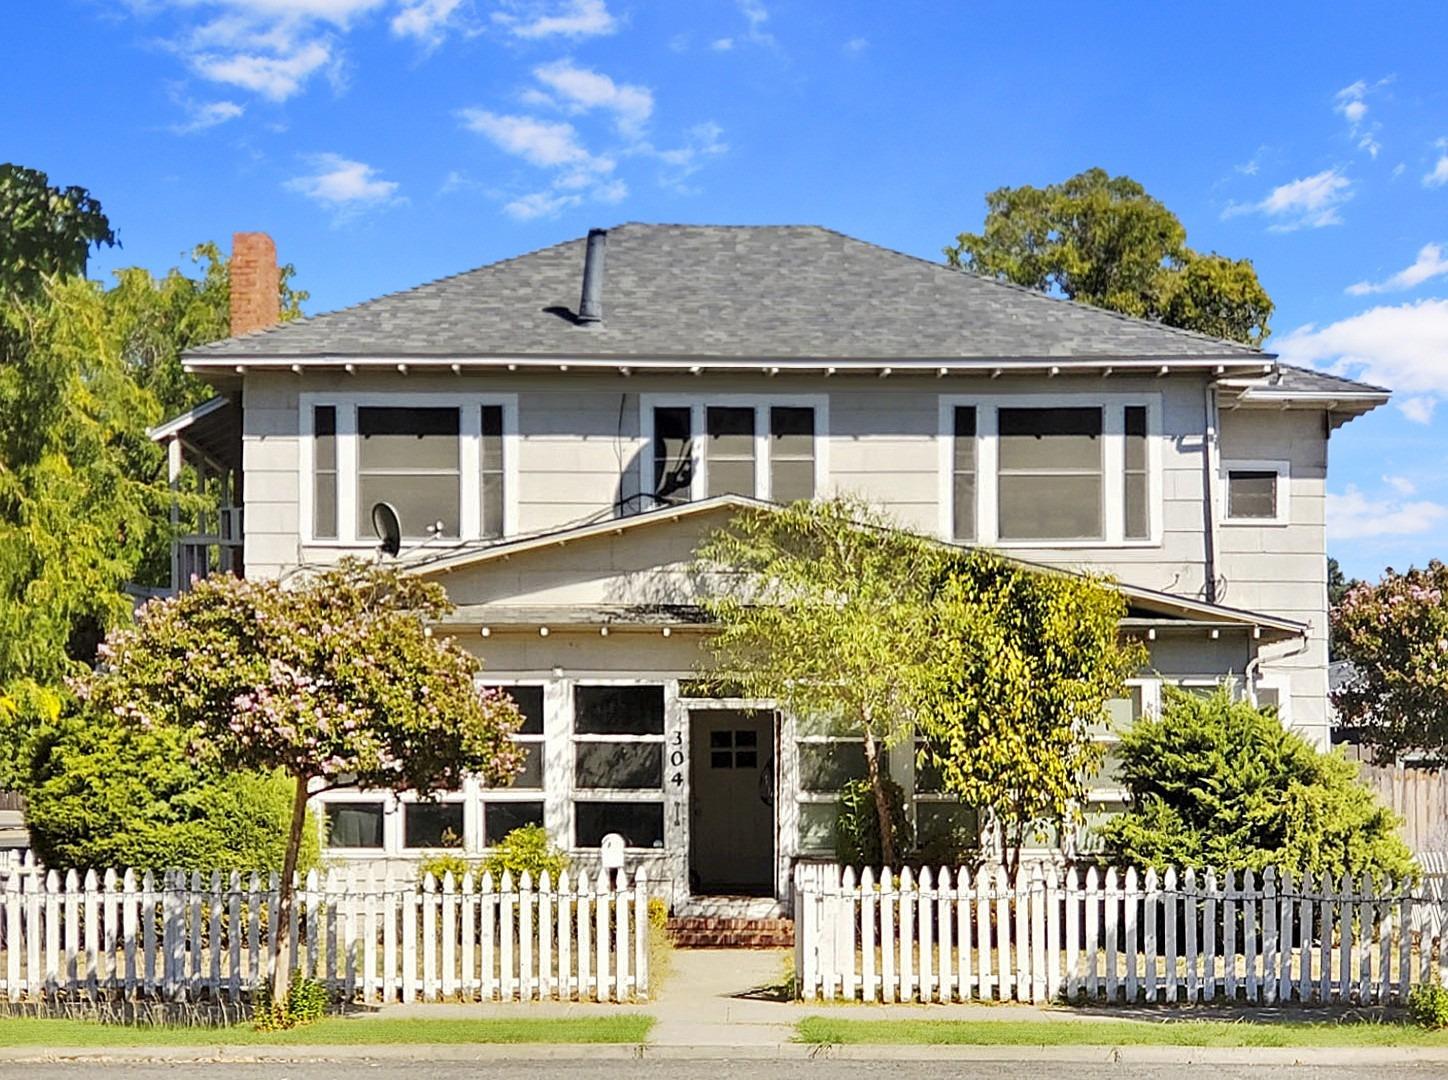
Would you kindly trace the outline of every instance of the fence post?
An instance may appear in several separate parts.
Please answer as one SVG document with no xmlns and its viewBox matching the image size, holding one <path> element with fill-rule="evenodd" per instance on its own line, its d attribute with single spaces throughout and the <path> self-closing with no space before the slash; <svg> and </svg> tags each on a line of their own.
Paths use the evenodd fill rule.
<svg viewBox="0 0 1448 1080">
<path fill-rule="evenodd" d="M 837 864 L 830 864 L 822 869 L 821 911 L 818 932 L 820 936 L 818 965 L 823 999 L 828 1002 L 836 997 L 836 985 L 838 914 L 839 868 Z"/>
<path fill-rule="evenodd" d="M 801 862 L 795 868 L 796 962 L 797 996 L 806 1001 L 817 1000 L 817 963 L 818 929 L 810 878 L 809 869 Z"/>
</svg>

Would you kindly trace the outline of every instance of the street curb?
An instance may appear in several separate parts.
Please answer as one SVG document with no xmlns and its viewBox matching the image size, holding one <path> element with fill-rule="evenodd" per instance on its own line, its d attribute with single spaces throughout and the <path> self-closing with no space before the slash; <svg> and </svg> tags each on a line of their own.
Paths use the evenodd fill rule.
<svg viewBox="0 0 1448 1080">
<path fill-rule="evenodd" d="M 81 1048 L 0 1047 L 0 1064 L 91 1063 L 223 1064 L 380 1061 L 444 1062 L 657 1060 L 661 1061 L 778 1060 L 1013 1062 L 1071 1064 L 1100 1064 L 1366 1067 L 1395 1065 L 1448 1064 L 1448 1047 L 1195 1047 L 1173 1046 L 1023 1046 L 825 1045 L 786 1043 L 753 1045 L 563 1044 L 519 1044 L 400 1044 L 316 1046 L 146 1047 Z"/>
</svg>

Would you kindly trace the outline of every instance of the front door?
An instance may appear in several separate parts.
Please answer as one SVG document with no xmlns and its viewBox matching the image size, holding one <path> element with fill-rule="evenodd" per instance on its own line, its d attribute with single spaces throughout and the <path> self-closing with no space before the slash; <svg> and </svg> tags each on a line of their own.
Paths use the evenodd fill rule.
<svg viewBox="0 0 1448 1080">
<path fill-rule="evenodd" d="M 775 844 L 775 726 L 773 713 L 729 710 L 696 710 L 691 712 L 690 884 L 694 894 L 773 895 Z"/>
</svg>

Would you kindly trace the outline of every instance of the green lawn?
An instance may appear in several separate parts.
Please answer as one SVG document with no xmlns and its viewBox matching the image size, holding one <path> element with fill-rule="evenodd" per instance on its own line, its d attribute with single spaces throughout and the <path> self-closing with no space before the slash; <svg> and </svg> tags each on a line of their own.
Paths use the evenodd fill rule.
<svg viewBox="0 0 1448 1080">
<path fill-rule="evenodd" d="M 655 1020 L 635 1013 L 613 1016 L 572 1018 L 438 1019 L 416 1018 L 379 1019 L 334 1017 L 312 1025 L 281 1032 L 259 1032 L 246 1023 L 223 1028 L 120 1026 L 77 1020 L 45 1019 L 0 1019 L 0 1046 L 96 1047 L 147 1046 L 352 1045 L 400 1044 L 537 1043 L 643 1043 Z"/>
<path fill-rule="evenodd" d="M 1020 1045 L 1166 1045 L 1212 1047 L 1413 1046 L 1448 1047 L 1448 1031 L 1429 1032 L 1409 1024 L 1393 1022 L 1334 1022 L 1284 1021 L 1272 1023 L 1187 1020 L 1151 1022 L 1074 1020 L 1046 1021 L 853 1020 L 809 1016 L 798 1024 L 796 1040 L 813 1044 Z"/>
</svg>

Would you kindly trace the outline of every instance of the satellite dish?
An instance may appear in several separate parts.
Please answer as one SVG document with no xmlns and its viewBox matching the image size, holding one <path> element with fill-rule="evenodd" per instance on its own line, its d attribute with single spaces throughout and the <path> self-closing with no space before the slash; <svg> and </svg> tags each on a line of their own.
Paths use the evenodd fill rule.
<svg viewBox="0 0 1448 1080">
<path fill-rule="evenodd" d="M 395 557 L 400 551 L 402 536 L 400 518 L 395 508 L 387 502 L 376 502 L 371 509 L 371 518 L 374 531 L 380 541 L 380 550 L 387 555 Z"/>
</svg>

